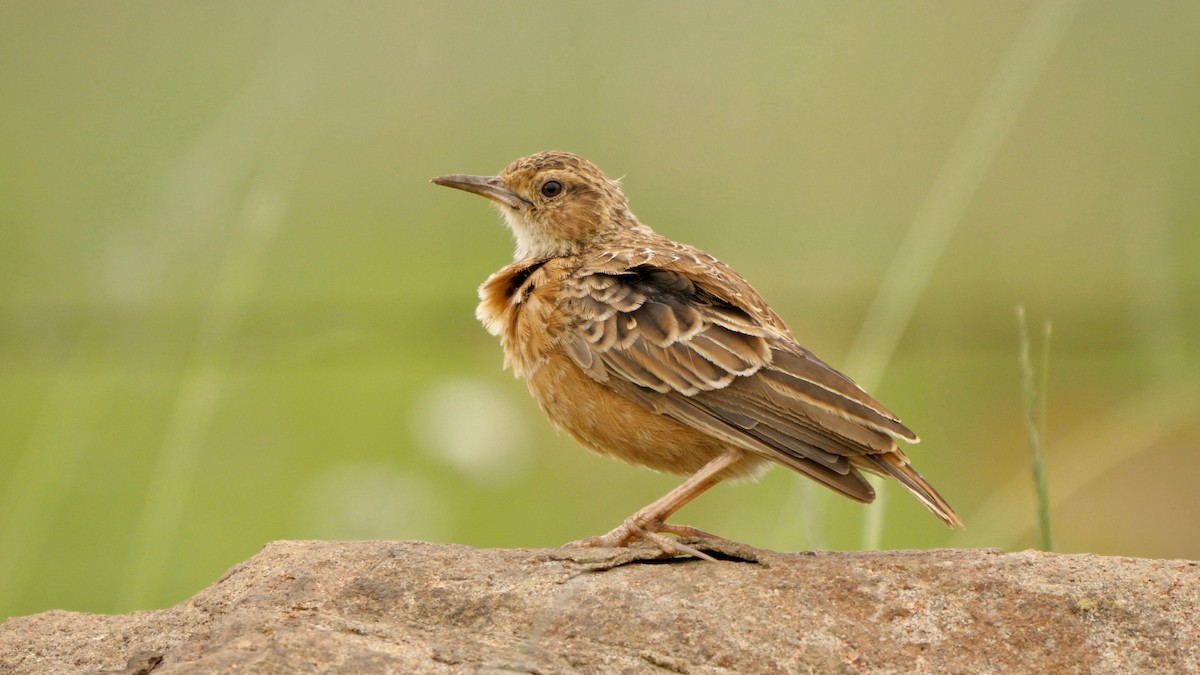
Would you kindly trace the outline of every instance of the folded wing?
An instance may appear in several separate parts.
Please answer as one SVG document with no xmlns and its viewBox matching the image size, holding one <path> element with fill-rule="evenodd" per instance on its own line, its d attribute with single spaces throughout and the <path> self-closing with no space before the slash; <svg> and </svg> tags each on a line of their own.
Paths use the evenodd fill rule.
<svg viewBox="0 0 1200 675">
<path fill-rule="evenodd" d="M 647 260 L 624 267 L 614 263 L 606 271 L 583 274 L 568 280 L 568 294 L 581 320 L 570 335 L 568 349 L 574 362 L 590 376 L 646 407 L 746 450 L 759 453 L 801 472 L 848 497 L 868 503 L 875 494 L 857 469 L 894 475 L 945 520 L 952 512 L 920 476 L 912 471 L 894 439 L 918 442 L 917 436 L 861 388 L 796 343 L 784 325 L 745 281 L 713 259 L 705 260 L 715 274 L 697 277 L 694 265 L 675 265 L 670 260 Z"/>
<path fill-rule="evenodd" d="M 572 279 L 570 289 L 578 311 L 570 313 L 581 318 L 568 347 L 574 362 L 596 379 L 649 408 L 738 446 L 767 456 L 807 474 L 851 498 L 869 502 L 874 493 L 849 460 L 855 455 L 885 452 L 895 447 L 889 432 L 911 439 L 913 435 L 857 386 L 805 352 L 785 332 L 753 316 L 750 312 L 706 290 L 685 274 L 648 263 Z"/>
</svg>

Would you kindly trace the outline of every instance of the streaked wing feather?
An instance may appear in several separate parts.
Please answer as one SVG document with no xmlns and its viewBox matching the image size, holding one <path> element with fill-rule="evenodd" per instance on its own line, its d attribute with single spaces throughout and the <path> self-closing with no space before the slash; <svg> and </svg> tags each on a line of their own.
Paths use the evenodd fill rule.
<svg viewBox="0 0 1200 675">
<path fill-rule="evenodd" d="M 644 339 L 659 347 L 667 347 L 679 340 L 680 326 L 675 314 L 669 306 L 663 303 L 647 299 L 634 313 Z"/>
<path fill-rule="evenodd" d="M 769 351 L 765 356 L 753 342 L 762 342 L 765 348 L 765 341 L 761 337 L 740 335 L 720 326 L 709 326 L 681 346 L 692 351 L 721 368 L 736 375 L 751 375 L 768 362 L 770 358 Z"/>
<path fill-rule="evenodd" d="M 864 424 L 914 443 L 919 441 L 916 435 L 899 421 L 897 417 L 851 380 L 804 349 L 778 351 L 773 359 L 771 371 L 766 379 L 776 388 L 786 395 L 806 399 L 829 410 L 836 410 L 839 414 L 858 420 Z"/>
<path fill-rule="evenodd" d="M 760 439 L 747 435 L 717 417 L 710 411 L 690 398 L 669 394 L 665 395 L 647 391 L 627 382 L 618 383 L 617 390 L 640 402 L 648 408 L 672 417 L 734 445 L 752 450 L 771 457 L 783 464 L 814 479 L 833 490 L 849 498 L 866 503 L 873 501 L 875 494 L 871 486 L 855 468 L 842 456 L 844 464 L 835 469 L 807 458 L 784 453 Z"/>
<path fill-rule="evenodd" d="M 696 398 L 714 404 L 740 407 L 748 414 L 758 415 L 764 422 L 769 421 L 791 435 L 821 446 L 837 454 L 850 455 L 854 454 L 888 452 L 896 447 L 894 440 L 887 434 L 858 424 L 851 420 L 800 399 L 784 396 L 765 382 L 770 370 L 765 369 L 752 377 L 739 379 L 726 388 L 701 393 Z"/>
<path fill-rule="evenodd" d="M 718 417 L 755 435 L 765 428 L 771 428 L 778 438 L 790 438 L 794 441 L 778 446 L 781 450 L 832 466 L 842 457 L 861 453 L 861 446 L 824 428 L 801 413 L 780 409 L 770 404 L 765 404 L 755 397 L 745 395 L 741 390 L 742 381 L 723 389 L 700 393 L 694 397 L 698 403 L 712 410 Z M 753 425 L 746 424 L 746 420 L 753 420 Z"/>
</svg>

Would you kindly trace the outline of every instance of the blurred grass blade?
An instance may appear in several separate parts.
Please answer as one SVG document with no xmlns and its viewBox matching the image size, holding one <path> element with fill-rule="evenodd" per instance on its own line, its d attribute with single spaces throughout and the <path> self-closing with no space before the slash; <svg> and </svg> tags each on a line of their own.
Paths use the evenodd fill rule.
<svg viewBox="0 0 1200 675">
<path fill-rule="evenodd" d="M 1053 551 L 1050 517 L 1050 505 L 1047 476 L 1046 425 L 1048 390 L 1049 347 L 1052 326 L 1048 320 L 1044 325 L 1039 382 L 1032 362 L 1030 341 L 1024 306 L 1019 304 L 1017 311 L 1019 330 L 1020 354 L 1019 358 L 1022 372 L 1022 389 L 1025 407 L 1025 422 L 1030 450 L 1030 456 L 1037 506 L 1037 518 L 1040 536 L 1040 548 L 1045 551 Z"/>
<path fill-rule="evenodd" d="M 258 287 L 270 244 L 286 209 L 286 187 L 279 186 L 276 181 L 269 185 L 257 185 L 248 195 L 242 212 L 240 236 L 232 240 L 209 303 L 204 313 L 190 359 L 184 371 L 163 444 L 155 465 L 137 530 L 133 550 L 117 597 L 119 606 L 125 609 L 142 609 L 152 604 L 166 567 L 165 550 L 171 550 L 172 534 L 182 519 L 187 497 L 201 461 L 203 448 L 227 378 L 237 332 L 247 305 Z"/>
<path fill-rule="evenodd" d="M 28 440 L 18 453 L 10 471 L 0 482 L 0 621 L 24 609 L 23 602 L 35 585 L 30 583 L 44 554 L 44 549 L 78 476 L 103 408 L 99 403 L 110 393 L 97 377 L 80 368 L 86 335 L 74 335 L 74 344 L 53 375 L 53 382 L 39 407 Z"/>
<path fill-rule="evenodd" d="M 997 154 L 1077 12 L 1082 0 L 1060 0 L 1042 3 L 1033 10 L 992 77 L 979 96 L 887 270 L 847 356 L 845 371 L 869 391 L 876 390 L 939 260 Z M 883 526 L 884 482 L 871 480 L 877 491 L 876 503 L 867 507 L 861 544 L 864 549 L 878 549 L 881 543 Z"/>
<path fill-rule="evenodd" d="M 318 75 L 310 53 L 298 42 L 287 38 L 275 40 L 264 51 L 254 71 L 180 163 L 166 188 L 161 211 L 155 217 L 165 222 L 191 222 L 193 227 L 216 228 L 232 223 L 201 317 L 197 333 L 185 361 L 161 448 L 154 460 L 145 500 L 134 529 L 130 555 L 116 595 L 116 605 L 119 610 L 144 609 L 154 604 L 181 526 L 192 487 L 202 463 L 204 447 L 226 383 L 238 332 L 252 298 L 257 294 L 270 250 L 284 217 L 305 149 L 291 133 L 309 98 L 313 79 Z"/>
</svg>

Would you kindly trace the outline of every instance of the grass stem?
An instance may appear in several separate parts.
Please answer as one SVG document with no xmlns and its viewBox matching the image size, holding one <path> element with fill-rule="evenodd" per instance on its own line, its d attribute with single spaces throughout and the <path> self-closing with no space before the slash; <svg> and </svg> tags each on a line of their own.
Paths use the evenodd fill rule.
<svg viewBox="0 0 1200 675">
<path fill-rule="evenodd" d="M 1049 321 L 1044 322 L 1040 363 L 1040 380 L 1032 361 L 1031 346 L 1024 306 L 1018 304 L 1017 311 L 1019 331 L 1020 353 L 1019 358 L 1022 372 L 1025 421 L 1030 450 L 1030 459 L 1034 482 L 1040 538 L 1039 545 L 1042 550 L 1053 551 L 1050 517 L 1050 503 L 1047 476 L 1046 441 L 1046 428 L 1049 360 L 1051 325 Z"/>
</svg>

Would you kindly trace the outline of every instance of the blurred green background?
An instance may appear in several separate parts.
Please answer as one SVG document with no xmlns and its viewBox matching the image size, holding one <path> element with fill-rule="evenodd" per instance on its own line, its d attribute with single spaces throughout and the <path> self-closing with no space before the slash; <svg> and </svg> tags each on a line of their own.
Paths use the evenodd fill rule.
<svg viewBox="0 0 1200 675">
<path fill-rule="evenodd" d="M 592 455 L 549 428 L 519 382 L 501 370 L 500 346 L 473 319 L 476 285 L 509 260 L 512 240 L 486 202 L 427 183 L 442 172 L 496 173 L 514 158 L 547 148 L 578 151 L 624 182 L 636 214 L 659 231 L 717 254 L 758 286 L 808 347 L 866 384 L 924 438 L 909 454 L 965 518 L 967 530 L 952 533 L 901 490 L 886 492 L 882 547 L 987 546 L 1019 549 L 1036 543 L 1036 519 L 1023 415 L 1015 306 L 1026 305 L 1037 351 L 1042 321 L 1053 321 L 1049 378 L 1050 495 L 1059 550 L 1200 559 L 1200 455 L 1200 3 L 1184 2 L 647 4 L 282 2 L 2 2 L 0 10 L 0 616 L 60 608 L 109 612 L 163 606 L 186 598 L 273 539 L 412 538 L 486 546 L 546 547 L 606 531 L 678 481 Z M 838 499 L 780 468 L 755 485 L 721 485 L 676 519 L 749 543 L 784 550 L 861 547 L 868 508 Z"/>
</svg>

